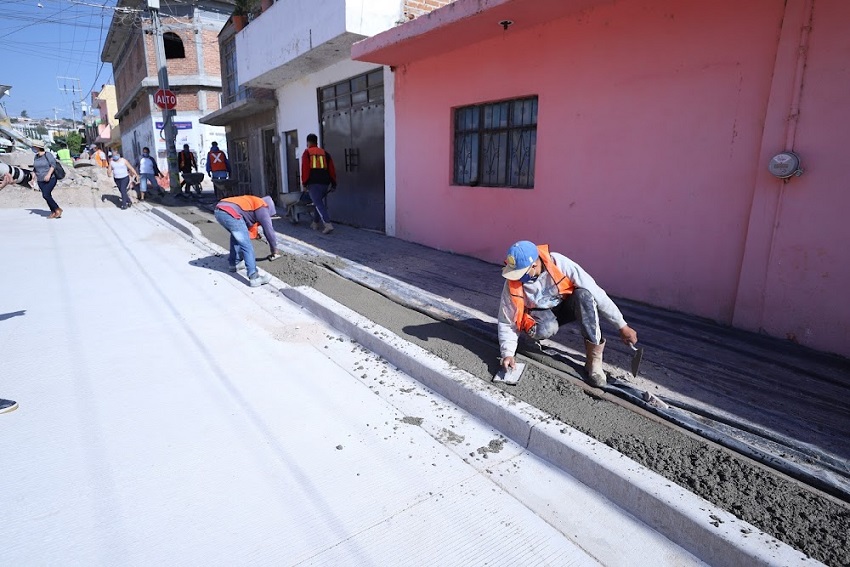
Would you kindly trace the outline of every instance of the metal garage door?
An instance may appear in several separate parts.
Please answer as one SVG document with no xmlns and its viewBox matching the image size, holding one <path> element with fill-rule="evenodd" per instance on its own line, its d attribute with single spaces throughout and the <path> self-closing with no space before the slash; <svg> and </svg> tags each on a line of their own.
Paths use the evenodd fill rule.
<svg viewBox="0 0 850 567">
<path fill-rule="evenodd" d="M 359 227 L 383 231 L 385 227 L 384 110 L 383 69 L 379 69 L 319 89 L 322 131 L 322 147 L 331 154 L 336 167 L 339 190 L 328 197 L 329 212 L 332 220 Z"/>
</svg>

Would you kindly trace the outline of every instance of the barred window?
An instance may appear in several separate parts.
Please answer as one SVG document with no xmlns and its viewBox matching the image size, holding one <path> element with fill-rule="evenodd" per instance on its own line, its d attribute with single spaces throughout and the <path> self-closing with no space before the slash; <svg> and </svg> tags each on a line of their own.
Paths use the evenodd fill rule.
<svg viewBox="0 0 850 567">
<path fill-rule="evenodd" d="M 454 185 L 531 188 L 534 184 L 534 168 L 536 152 L 536 132 L 538 108 L 538 96 L 457 108 L 454 113 Z"/>
<path fill-rule="evenodd" d="M 224 103 L 225 106 L 239 100 L 243 100 L 247 98 L 247 88 L 243 85 L 239 85 L 237 70 L 237 62 L 235 46 L 235 38 L 231 38 L 222 44 L 221 49 L 222 75 L 222 87 Z"/>
</svg>

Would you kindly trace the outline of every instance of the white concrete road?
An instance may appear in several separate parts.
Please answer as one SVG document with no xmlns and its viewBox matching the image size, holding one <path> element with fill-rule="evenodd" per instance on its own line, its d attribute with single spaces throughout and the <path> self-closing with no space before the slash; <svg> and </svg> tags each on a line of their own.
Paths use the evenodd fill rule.
<svg viewBox="0 0 850 567">
<path fill-rule="evenodd" d="M 226 263 L 142 209 L 123 210 L 70 209 L 56 222 L 24 210 L 0 209 L 0 230 L 5 268 L 0 279 L 1 397 L 18 400 L 20 409 L 0 416 L 0 492 L 4 497 L 0 522 L 0 565 L 139 565 L 178 564 L 237 565 L 698 565 L 700 561 L 562 472 L 546 464 L 323 323 L 279 293 L 281 281 L 255 290 L 226 270 Z"/>
</svg>

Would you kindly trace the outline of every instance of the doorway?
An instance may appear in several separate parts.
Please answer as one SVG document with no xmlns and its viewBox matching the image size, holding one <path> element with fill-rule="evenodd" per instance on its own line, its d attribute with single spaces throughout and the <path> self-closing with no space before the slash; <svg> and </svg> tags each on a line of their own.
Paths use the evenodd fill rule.
<svg viewBox="0 0 850 567">
<path fill-rule="evenodd" d="M 286 187 L 288 192 L 295 192 L 301 190 L 299 160 L 297 155 L 298 141 L 298 134 L 297 130 L 291 130 L 284 133 L 285 149 L 286 154 L 285 158 L 287 177 Z"/>
</svg>

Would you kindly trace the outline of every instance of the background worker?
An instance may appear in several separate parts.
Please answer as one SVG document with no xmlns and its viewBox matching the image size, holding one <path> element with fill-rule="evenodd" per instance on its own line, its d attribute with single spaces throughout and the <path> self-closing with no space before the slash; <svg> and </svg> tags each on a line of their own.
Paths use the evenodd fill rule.
<svg viewBox="0 0 850 567">
<path fill-rule="evenodd" d="M 536 341 L 552 337 L 563 324 L 577 320 L 585 343 L 586 355 L 585 367 L 589 383 L 597 388 L 608 384 L 602 366 L 602 356 L 605 344 L 599 322 L 600 314 L 617 328 L 624 343 L 633 345 L 637 343 L 637 333 L 627 325 L 619 309 L 607 294 L 581 266 L 561 254 L 549 252 L 548 245 L 537 246 L 529 241 L 517 241 L 508 251 L 502 275 L 507 280 L 503 289 L 498 316 L 498 333 L 502 368 L 512 368 L 515 364 L 514 358 L 520 333 L 523 332 Z"/>
<path fill-rule="evenodd" d="M 269 274 L 260 274 L 256 266 L 256 260 L 251 236 L 256 235 L 258 225 L 262 227 L 271 250 L 269 261 L 278 258 L 276 236 L 271 217 L 276 214 L 274 202 L 268 196 L 261 198 L 251 195 L 223 198 L 215 207 L 214 216 L 221 225 L 230 232 L 230 238 L 228 262 L 230 271 L 235 272 L 243 268 L 247 270 L 250 287 L 258 287 L 270 282 Z"/>
<path fill-rule="evenodd" d="M 324 149 L 318 147 L 318 135 L 310 133 L 306 139 L 307 147 L 301 157 L 301 170 L 303 190 L 308 192 L 315 206 L 314 217 L 310 227 L 316 230 L 323 224 L 323 234 L 327 234 L 334 230 L 329 218 L 327 207 L 327 194 L 335 190 L 337 186 L 336 175 L 333 159 Z"/>
<path fill-rule="evenodd" d="M 212 180 L 227 179 L 231 176 L 231 168 L 226 155 L 218 146 L 217 142 L 213 141 L 210 150 L 207 155 L 206 168 L 207 174 Z"/>
<path fill-rule="evenodd" d="M 108 168 L 107 156 L 106 155 L 102 148 L 92 145 L 92 156 L 96 163 L 99 167 Z"/>
<path fill-rule="evenodd" d="M 185 186 L 185 192 L 190 194 L 190 186 L 187 180 L 187 176 L 193 172 L 197 172 L 198 170 L 197 160 L 194 154 L 190 149 L 189 144 L 184 144 L 182 151 L 178 153 L 178 169 L 182 174 L 182 178 L 179 189 L 182 190 Z"/>
<path fill-rule="evenodd" d="M 73 170 L 74 162 L 71 156 L 70 150 L 65 142 L 60 142 L 60 149 L 57 151 L 56 156 L 62 163 L 63 165 L 67 166 Z"/>
</svg>

